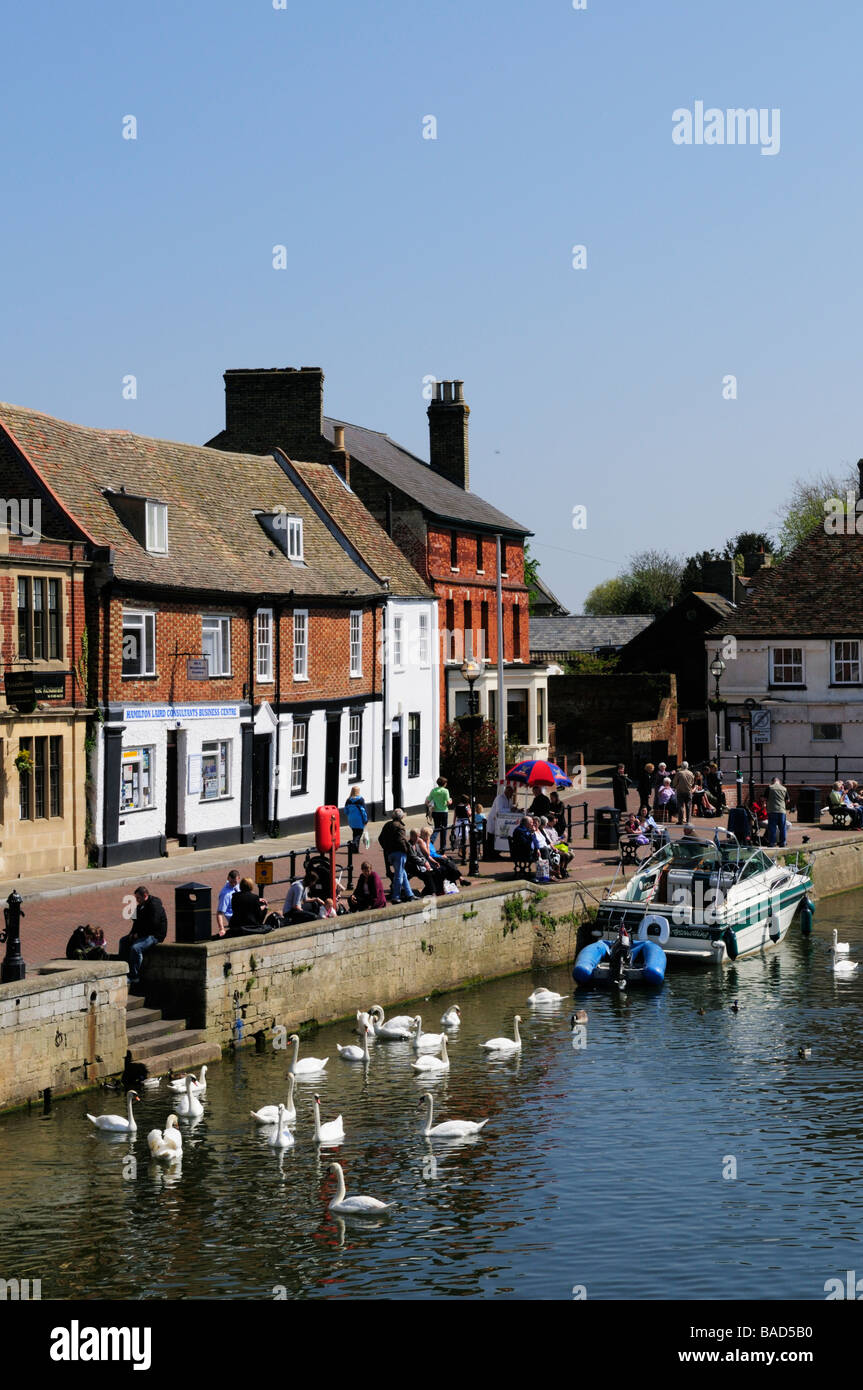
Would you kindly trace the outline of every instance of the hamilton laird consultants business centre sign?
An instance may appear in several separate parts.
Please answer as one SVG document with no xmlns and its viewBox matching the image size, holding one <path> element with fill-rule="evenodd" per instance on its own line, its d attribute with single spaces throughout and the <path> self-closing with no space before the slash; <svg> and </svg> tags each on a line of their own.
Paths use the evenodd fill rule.
<svg viewBox="0 0 863 1390">
<path fill-rule="evenodd" d="M 151 706 L 123 709 L 124 722 L 201 719 L 217 719 L 239 718 L 240 711 L 238 706 L 181 705 L 177 706 Z"/>
</svg>

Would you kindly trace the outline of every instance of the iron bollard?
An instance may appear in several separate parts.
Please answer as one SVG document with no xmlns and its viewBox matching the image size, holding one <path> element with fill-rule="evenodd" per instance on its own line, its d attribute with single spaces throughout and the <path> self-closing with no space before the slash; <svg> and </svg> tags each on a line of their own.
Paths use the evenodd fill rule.
<svg viewBox="0 0 863 1390">
<path fill-rule="evenodd" d="M 20 942 L 20 918 L 23 914 L 21 897 L 14 888 L 7 899 L 8 906 L 3 910 L 6 924 L 5 930 L 0 935 L 0 942 L 6 942 L 6 955 L 0 967 L 0 983 L 4 983 L 24 980 L 26 973 L 26 967 L 21 955 Z"/>
<path fill-rule="evenodd" d="M 583 804 L 583 837 L 585 840 L 589 838 L 588 821 L 588 804 L 585 800 Z"/>
<path fill-rule="evenodd" d="M 348 860 L 347 869 L 347 889 L 351 890 L 353 886 L 353 864 L 354 852 L 353 843 L 349 841 L 347 847 Z"/>
</svg>

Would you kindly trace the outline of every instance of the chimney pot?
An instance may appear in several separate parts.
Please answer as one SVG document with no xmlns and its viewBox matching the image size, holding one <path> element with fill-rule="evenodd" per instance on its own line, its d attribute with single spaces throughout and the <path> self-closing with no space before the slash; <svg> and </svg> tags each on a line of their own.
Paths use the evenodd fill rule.
<svg viewBox="0 0 863 1390">
<path fill-rule="evenodd" d="M 454 380 L 453 385 L 455 392 L 454 398 L 456 402 L 464 402 L 463 385 L 463 380 Z"/>
<path fill-rule="evenodd" d="M 859 490 L 860 496 L 863 496 L 863 457 L 858 462 L 857 466 L 858 468 Z"/>
<path fill-rule="evenodd" d="M 468 421 L 470 410 L 464 399 L 463 382 L 450 380 L 436 383 L 435 398 L 430 404 L 427 411 L 430 435 L 430 465 L 433 471 L 465 491 L 469 489 Z"/>
<path fill-rule="evenodd" d="M 443 399 L 444 403 L 450 403 L 452 400 L 452 381 L 443 381 Z"/>
<path fill-rule="evenodd" d="M 344 426 L 337 424 L 334 427 L 334 447 L 339 450 L 343 450 L 345 446 L 344 443 Z"/>
</svg>

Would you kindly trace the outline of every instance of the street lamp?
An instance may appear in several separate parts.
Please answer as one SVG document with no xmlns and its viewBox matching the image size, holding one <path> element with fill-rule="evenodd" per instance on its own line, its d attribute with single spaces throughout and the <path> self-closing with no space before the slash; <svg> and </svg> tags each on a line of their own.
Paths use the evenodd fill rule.
<svg viewBox="0 0 863 1390">
<path fill-rule="evenodd" d="M 714 678 L 715 686 L 713 705 L 716 713 L 716 757 L 717 767 L 721 766 L 721 740 L 720 723 L 722 703 L 720 696 L 720 682 L 727 666 L 717 650 L 709 668 L 710 674 Z"/>
<path fill-rule="evenodd" d="M 462 664 L 461 673 L 468 686 L 468 714 L 459 720 L 460 726 L 469 735 L 469 757 L 470 803 L 471 814 L 469 838 L 469 859 L 468 872 L 471 877 L 479 875 L 476 836 L 475 744 L 475 736 L 483 722 L 478 712 L 479 696 L 473 686 L 483 671 L 482 663 L 474 657 L 468 656 Z"/>
<path fill-rule="evenodd" d="M 754 799 L 754 756 L 753 733 L 753 712 L 757 709 L 761 710 L 761 705 L 754 699 L 750 697 L 744 701 L 744 706 L 748 710 L 749 720 L 749 797 L 750 807 Z"/>
</svg>

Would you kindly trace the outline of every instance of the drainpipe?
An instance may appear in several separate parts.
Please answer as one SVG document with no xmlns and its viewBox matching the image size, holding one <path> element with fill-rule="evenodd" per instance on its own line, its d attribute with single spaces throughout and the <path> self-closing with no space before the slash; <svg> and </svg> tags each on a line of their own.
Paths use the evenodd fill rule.
<svg viewBox="0 0 863 1390">
<path fill-rule="evenodd" d="M 382 711 L 382 749 L 381 780 L 382 813 L 386 815 L 386 777 L 387 757 L 388 691 L 386 674 L 387 670 L 387 648 L 388 636 L 386 628 L 387 616 L 387 609 L 385 601 L 381 606 L 381 655 L 380 674 L 382 699 L 381 703 Z"/>
<path fill-rule="evenodd" d="M 500 533 L 496 533 L 496 593 L 498 698 L 497 721 L 499 776 L 500 784 L 505 785 L 506 770 L 505 749 L 507 709 L 504 685 L 504 637 L 502 587 L 502 542 Z M 546 708 L 546 720 L 549 715 Z"/>
<path fill-rule="evenodd" d="M 277 827 L 279 820 L 280 787 L 281 779 L 281 629 L 284 606 L 278 606 L 274 604 L 275 642 L 276 682 L 275 688 L 276 708 L 275 768 L 278 769 L 278 775 L 275 779 L 273 810 L 273 817 Z"/>
<path fill-rule="evenodd" d="M 254 819 L 256 803 L 255 796 L 254 720 L 255 675 L 256 657 L 255 608 L 251 606 L 248 611 L 249 615 L 249 635 L 248 682 L 250 713 L 249 717 L 251 734 L 250 797 L 250 825 L 254 836 Z"/>
</svg>

